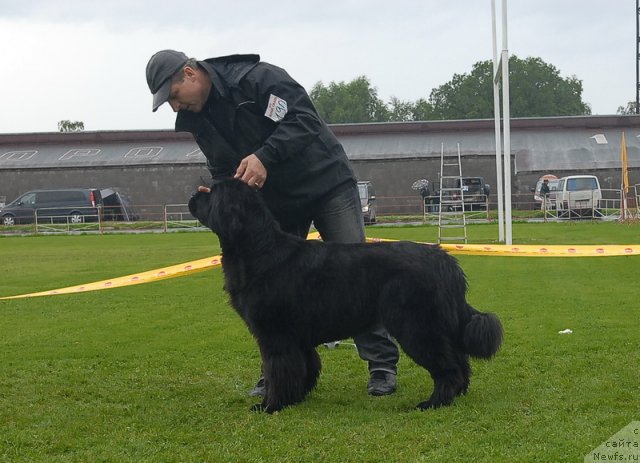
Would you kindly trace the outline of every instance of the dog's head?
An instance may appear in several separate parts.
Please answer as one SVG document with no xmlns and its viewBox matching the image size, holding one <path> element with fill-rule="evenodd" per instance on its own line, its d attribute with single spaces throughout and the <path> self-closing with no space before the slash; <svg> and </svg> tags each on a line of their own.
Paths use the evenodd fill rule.
<svg viewBox="0 0 640 463">
<path fill-rule="evenodd" d="M 199 187 L 198 192 L 189 200 L 189 209 L 191 213 L 200 223 L 209 228 L 221 238 L 228 237 L 238 237 L 260 232 L 259 228 L 272 225 L 273 220 L 258 192 L 241 181 L 233 179 L 228 179 L 216 183 L 209 187 Z"/>
</svg>

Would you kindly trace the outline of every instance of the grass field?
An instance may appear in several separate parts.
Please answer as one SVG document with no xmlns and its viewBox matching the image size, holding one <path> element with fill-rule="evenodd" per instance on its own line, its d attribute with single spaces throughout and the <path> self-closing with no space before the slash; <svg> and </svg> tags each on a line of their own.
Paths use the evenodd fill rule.
<svg viewBox="0 0 640 463">
<path fill-rule="evenodd" d="M 431 393 L 432 384 L 426 372 L 403 355 L 399 367 L 399 390 L 391 397 L 373 398 L 366 395 L 367 367 L 348 342 L 335 349 L 319 348 L 324 368 L 319 384 L 307 401 L 273 416 L 248 412 L 255 399 L 246 396 L 259 374 L 260 360 L 254 343 L 240 319 L 226 303 L 220 268 L 146 285 L 74 295 L 0 301 L 0 462 L 313 462 L 582 462 L 585 454 L 632 421 L 640 419 L 640 308 L 638 302 L 639 257 L 571 258 L 458 257 L 470 281 L 469 301 L 479 309 L 497 312 L 505 328 L 505 345 L 493 361 L 475 361 L 470 392 L 447 408 L 419 413 L 412 408 Z M 217 238 L 211 233 L 163 234 L 0 238 L 0 296 L 51 289 L 119 276 L 218 254 Z M 640 226 L 590 222 L 570 224 L 514 224 L 514 242 L 532 244 L 639 244 Z M 431 241 L 438 235 L 436 227 L 376 227 L 368 229 L 369 236 Z M 471 242 L 495 242 L 496 226 L 469 226 Z M 568 327 L 573 334 L 557 334 Z"/>
</svg>

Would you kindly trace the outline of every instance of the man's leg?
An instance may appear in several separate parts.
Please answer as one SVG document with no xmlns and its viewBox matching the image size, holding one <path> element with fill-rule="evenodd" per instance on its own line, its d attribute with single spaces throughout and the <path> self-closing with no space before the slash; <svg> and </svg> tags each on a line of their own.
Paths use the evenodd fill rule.
<svg viewBox="0 0 640 463">
<path fill-rule="evenodd" d="M 334 194 L 330 194 L 313 210 L 313 221 L 324 241 L 329 241 L 347 243 L 357 243 L 365 241 L 365 233 L 360 201 L 356 184 L 351 188 L 342 188 Z M 393 393 L 396 387 L 397 364 L 399 357 L 399 350 L 385 329 L 381 325 L 372 331 L 352 337 L 357 345 L 359 356 L 368 363 L 371 378 L 368 385 L 368 392 L 372 395 L 385 395 Z"/>
</svg>

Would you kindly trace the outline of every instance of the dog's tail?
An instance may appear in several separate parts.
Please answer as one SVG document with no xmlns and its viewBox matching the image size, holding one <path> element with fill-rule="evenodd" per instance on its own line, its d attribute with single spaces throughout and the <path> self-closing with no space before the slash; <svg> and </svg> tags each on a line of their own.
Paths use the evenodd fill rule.
<svg viewBox="0 0 640 463">
<path fill-rule="evenodd" d="M 483 313 L 478 311 L 467 303 L 467 307 L 470 318 L 464 329 L 463 338 L 463 342 L 465 350 L 470 356 L 477 358 L 489 359 L 495 355 L 501 345 L 503 336 L 503 329 L 500 321 L 496 315 L 492 313 Z"/>
</svg>

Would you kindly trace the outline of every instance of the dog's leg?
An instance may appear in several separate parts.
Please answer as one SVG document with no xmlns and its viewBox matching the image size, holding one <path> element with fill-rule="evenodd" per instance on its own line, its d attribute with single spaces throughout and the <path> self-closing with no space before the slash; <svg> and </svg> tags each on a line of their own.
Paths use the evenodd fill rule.
<svg viewBox="0 0 640 463">
<path fill-rule="evenodd" d="M 415 326 L 396 332 L 389 330 L 396 339 L 406 354 L 418 364 L 428 370 L 434 382 L 434 389 L 430 398 L 418 404 L 417 408 L 423 410 L 450 405 L 457 396 L 465 394 L 468 388 L 471 372 L 468 356 L 452 347 L 446 338 L 434 336 L 434 333 L 425 333 L 421 336 L 416 335 Z"/>
<path fill-rule="evenodd" d="M 429 371 L 434 383 L 434 388 L 432 394 L 429 399 L 418 404 L 416 408 L 423 410 L 450 405 L 456 397 L 465 394 L 468 389 L 471 371 L 467 354 L 459 353 L 445 342 L 427 356 L 428 358 L 421 364 Z"/>
<path fill-rule="evenodd" d="M 436 360 L 429 370 L 434 382 L 434 389 L 432 394 L 428 400 L 418 404 L 416 408 L 423 410 L 450 405 L 456 397 L 465 394 L 468 389 L 471 370 L 467 356 L 463 354 L 452 353 L 450 358 L 441 357 Z"/>
<path fill-rule="evenodd" d="M 265 382 L 265 395 L 261 404 L 257 404 L 250 409 L 254 411 L 264 411 L 268 413 L 273 413 L 303 400 L 308 392 L 308 377 L 306 356 L 302 349 L 293 342 L 285 341 L 286 336 L 282 336 L 268 343 L 261 343 L 261 349 Z"/>
<path fill-rule="evenodd" d="M 465 393 L 468 388 L 471 371 L 467 355 L 458 348 L 457 334 L 454 330 L 458 323 L 448 315 L 448 311 L 439 306 L 437 298 L 430 292 L 421 287 L 420 282 L 416 281 L 413 285 L 407 286 L 407 280 L 396 279 L 388 281 L 380 299 L 380 308 L 384 325 L 402 348 L 404 352 L 418 364 L 428 370 L 434 382 L 434 390 L 429 399 L 418 404 L 417 408 L 423 410 L 450 405 L 456 397 Z"/>
<path fill-rule="evenodd" d="M 306 363 L 306 374 L 305 391 L 305 395 L 315 388 L 318 379 L 320 374 L 321 368 L 321 363 L 320 358 L 315 348 L 312 347 L 304 351 L 305 355 Z"/>
</svg>

